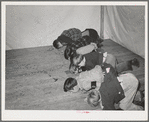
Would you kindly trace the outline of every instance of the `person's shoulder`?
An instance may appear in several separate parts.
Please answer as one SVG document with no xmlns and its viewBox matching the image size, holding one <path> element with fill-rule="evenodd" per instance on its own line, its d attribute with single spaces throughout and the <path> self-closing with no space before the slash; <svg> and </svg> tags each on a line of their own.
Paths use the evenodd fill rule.
<svg viewBox="0 0 149 122">
<path fill-rule="evenodd" d="M 101 75 L 102 71 L 101 66 L 97 65 L 96 66 L 88 72 L 90 72 L 90 74 L 94 74 Z"/>
<path fill-rule="evenodd" d="M 94 51 L 90 53 L 91 55 L 96 57 L 97 59 L 100 55 L 102 57 L 104 55 L 95 51 Z"/>
<path fill-rule="evenodd" d="M 89 52 L 91 53 L 84 54 L 84 55 L 85 58 L 89 58 L 89 60 L 94 60 L 96 57 L 97 59 L 99 54 L 94 52 Z"/>
</svg>

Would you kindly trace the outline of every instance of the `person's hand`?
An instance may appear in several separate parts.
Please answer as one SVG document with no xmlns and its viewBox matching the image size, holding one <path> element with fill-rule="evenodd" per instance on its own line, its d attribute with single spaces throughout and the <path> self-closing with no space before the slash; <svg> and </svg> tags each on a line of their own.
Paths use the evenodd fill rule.
<svg viewBox="0 0 149 122">
<path fill-rule="evenodd" d="M 82 68 L 78 68 L 78 73 L 81 73 L 82 72 Z"/>
<path fill-rule="evenodd" d="M 83 89 L 81 90 L 83 94 L 87 94 L 85 93 L 89 92 Z"/>
<path fill-rule="evenodd" d="M 104 71 L 103 73 L 104 77 L 106 73 Z"/>
</svg>

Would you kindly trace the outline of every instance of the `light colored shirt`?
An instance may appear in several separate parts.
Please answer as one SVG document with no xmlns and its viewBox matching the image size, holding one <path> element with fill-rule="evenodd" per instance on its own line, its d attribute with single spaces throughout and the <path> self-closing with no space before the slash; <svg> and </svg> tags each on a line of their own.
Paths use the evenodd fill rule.
<svg viewBox="0 0 149 122">
<path fill-rule="evenodd" d="M 91 83 L 92 81 L 96 81 L 96 89 L 98 90 L 99 89 L 101 84 L 104 80 L 104 76 L 101 68 L 99 65 L 96 65 L 93 69 L 88 71 L 82 72 L 79 74 L 80 75 L 76 77 L 76 79 L 78 83 L 79 88 L 82 90 L 84 89 L 85 90 L 89 90 L 91 87 Z"/>
<path fill-rule="evenodd" d="M 96 43 L 89 43 L 91 44 L 78 48 L 76 51 L 77 53 L 82 55 L 92 52 L 92 51 L 97 49 L 98 48 Z"/>
</svg>

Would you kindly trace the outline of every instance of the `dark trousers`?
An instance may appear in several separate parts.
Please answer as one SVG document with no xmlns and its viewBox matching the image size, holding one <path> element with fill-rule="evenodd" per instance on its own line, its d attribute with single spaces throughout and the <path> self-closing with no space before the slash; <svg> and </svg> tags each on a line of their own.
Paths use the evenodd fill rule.
<svg viewBox="0 0 149 122">
<path fill-rule="evenodd" d="M 128 60 L 130 61 L 120 62 L 122 63 L 117 63 L 115 68 L 118 74 L 123 73 L 121 72 L 133 70 L 132 66 L 132 62 L 131 64 L 132 60 Z"/>
</svg>

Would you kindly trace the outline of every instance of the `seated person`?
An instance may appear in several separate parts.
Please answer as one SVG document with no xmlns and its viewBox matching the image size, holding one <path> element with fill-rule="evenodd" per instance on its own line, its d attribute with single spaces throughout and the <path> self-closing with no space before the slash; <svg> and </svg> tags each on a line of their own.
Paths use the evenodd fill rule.
<svg viewBox="0 0 149 122">
<path fill-rule="evenodd" d="M 68 59 L 72 56 L 74 56 L 72 55 L 77 52 L 75 51 L 81 47 L 87 46 L 88 45 L 92 43 L 93 44 L 94 42 L 94 46 L 97 48 L 100 48 L 98 47 L 97 46 L 97 45 L 94 39 L 88 36 L 83 36 L 83 37 L 72 43 L 68 45 L 67 46 L 64 52 L 64 55 L 65 59 Z"/>
<path fill-rule="evenodd" d="M 104 40 L 100 38 L 96 30 L 94 29 L 88 28 L 86 29 L 82 32 L 82 37 L 87 35 L 88 36 L 89 36 L 95 40 L 98 47 L 101 47 L 103 45 L 101 44 Z"/>
<path fill-rule="evenodd" d="M 74 57 L 70 59 L 70 64 L 69 69 L 71 73 L 78 73 L 78 69 L 79 71 L 83 70 L 82 71 L 93 69 L 96 65 L 102 65 L 104 62 L 110 64 L 115 68 L 118 73 L 120 73 L 124 71 L 133 70 L 132 66 L 136 66 L 139 67 L 139 61 L 135 58 L 131 60 L 125 61 L 127 62 L 118 63 L 116 57 L 111 54 L 107 54 L 107 52 L 103 53 L 102 52 L 100 53 L 96 52 L 92 52 L 84 55 L 76 54 L 76 53 L 72 56 Z"/>
<path fill-rule="evenodd" d="M 95 107 L 99 105 L 103 110 L 115 110 L 114 103 L 119 104 L 120 109 L 125 110 L 143 110 L 143 107 L 139 105 L 134 104 L 133 101 L 136 94 L 138 88 L 138 84 L 139 82 L 135 76 L 131 73 L 122 74 L 118 76 L 116 74 L 114 71 L 114 68 L 110 67 L 109 71 L 106 71 L 104 67 L 103 69 L 105 72 L 104 80 L 101 85 L 99 89 L 100 90 L 92 90 L 87 97 L 87 101 L 90 106 Z"/>
<path fill-rule="evenodd" d="M 66 44 L 70 44 L 75 41 L 76 41 L 82 37 L 81 31 L 79 29 L 75 28 L 71 28 L 67 30 L 64 30 L 59 37 L 55 40 L 54 39 L 53 46 L 57 49 L 58 49 L 62 47 L 68 45 Z"/>
</svg>

